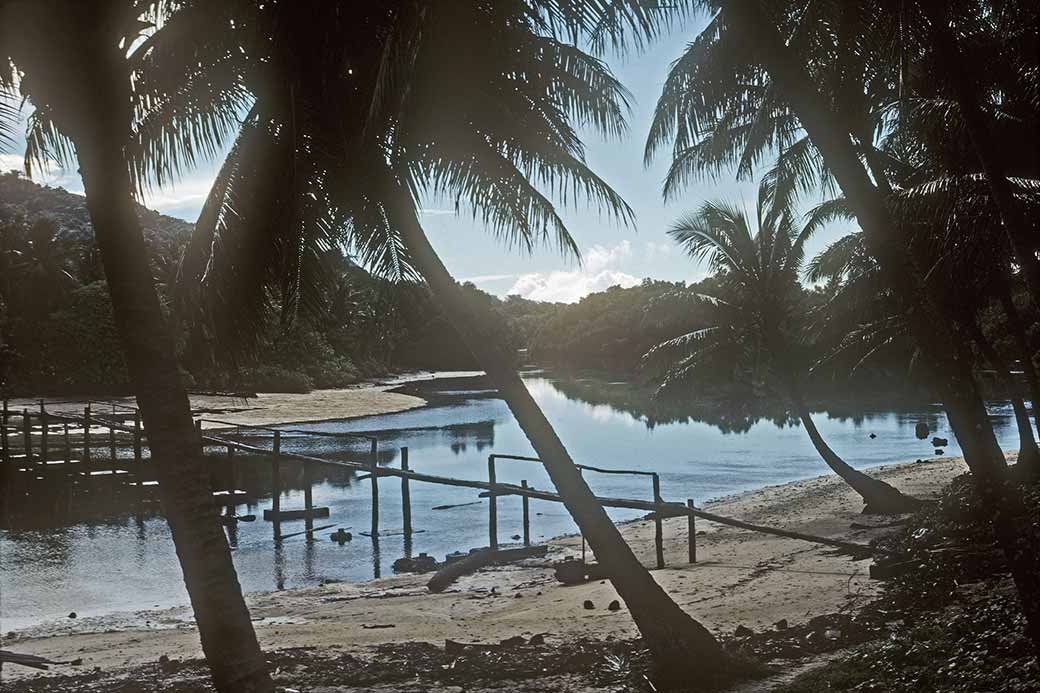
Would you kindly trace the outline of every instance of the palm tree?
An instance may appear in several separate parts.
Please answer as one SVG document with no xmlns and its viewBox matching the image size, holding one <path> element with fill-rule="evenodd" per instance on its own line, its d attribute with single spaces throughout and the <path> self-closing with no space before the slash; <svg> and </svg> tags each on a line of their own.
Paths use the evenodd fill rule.
<svg viewBox="0 0 1040 693">
<path fill-rule="evenodd" d="M 1027 621 L 1027 632 L 1040 652 L 1040 557 L 1028 525 L 1020 492 L 1007 483 L 1006 465 L 971 373 L 969 355 L 965 353 L 966 344 L 950 331 L 950 324 L 931 295 L 922 287 L 894 233 L 900 226 L 886 204 L 885 192 L 871 179 L 852 145 L 852 135 L 818 88 L 819 82 L 810 75 L 805 54 L 797 52 L 779 30 L 791 17 L 769 11 L 759 1 L 736 0 L 720 3 L 729 30 L 738 33 L 748 46 L 754 46 L 752 63 L 759 65 L 793 111 L 840 186 L 863 231 L 870 252 L 878 261 L 886 282 L 914 313 L 910 324 L 915 338 L 934 366 L 941 396 L 986 508 L 992 515 L 996 532 L 1018 589 Z"/>
<path fill-rule="evenodd" d="M 255 637 L 208 484 L 208 475 L 194 430 L 187 394 L 179 375 L 172 338 L 160 307 L 139 220 L 136 215 L 126 154 L 131 122 L 130 56 L 119 46 L 133 44 L 140 10 L 130 3 L 68 4 L 63 2 L 6 0 L 0 4 L 0 58 L 4 67 L 0 87 L 12 87 L 15 82 L 7 68 L 17 65 L 20 88 L 61 141 L 69 143 L 80 168 L 96 240 L 102 254 L 114 313 L 160 483 L 160 496 L 178 554 L 202 643 L 218 691 L 271 691 L 273 687 Z"/>
<path fill-rule="evenodd" d="M 600 61 L 559 37 L 623 43 L 625 30 L 651 36 L 663 19 L 641 2 L 545 2 L 512 0 L 500 3 L 366 3 L 349 9 L 328 5 L 320 12 L 283 1 L 234 8 L 194 5 L 175 15 L 150 44 L 143 82 L 178 84 L 195 111 L 189 119 L 177 98 L 138 116 L 139 141 L 157 141 L 150 133 L 168 131 L 174 121 L 212 140 L 212 130 L 191 126 L 196 114 L 224 120 L 228 107 L 212 96 L 235 86 L 248 90 L 254 100 L 201 215 L 183 268 L 184 283 L 204 289 L 197 303 L 205 307 L 214 333 L 248 347 L 260 324 L 274 313 L 286 320 L 320 306 L 320 257 L 341 242 L 371 271 L 396 280 L 423 277 L 445 314 L 513 412 L 586 538 L 631 612 L 664 677 L 685 678 L 690 655 L 698 656 L 706 680 L 721 674 L 727 661 L 713 636 L 673 602 L 638 561 L 583 480 L 558 436 L 514 370 L 512 355 L 487 311 L 467 298 L 429 244 L 418 218 L 422 193 L 463 203 L 498 236 L 524 249 L 547 242 L 577 256 L 577 248 L 549 195 L 568 203 L 584 197 L 624 223 L 632 217 L 626 204 L 586 166 L 576 125 L 588 125 L 612 137 L 623 133 L 626 92 Z M 184 52 L 177 37 L 193 30 L 204 26 L 203 41 Z M 221 12 L 243 12 L 231 23 Z"/>
<path fill-rule="evenodd" d="M 806 337 L 798 278 L 803 260 L 805 241 L 813 228 L 797 229 L 787 200 L 773 196 L 769 179 L 760 184 L 754 227 L 743 211 L 725 203 L 706 202 L 698 211 L 679 220 L 668 233 L 693 259 L 706 260 L 711 270 L 722 279 L 723 291 L 714 296 L 698 295 L 699 299 L 711 306 L 715 320 L 709 325 L 659 344 L 645 358 L 652 360 L 663 356 L 673 363 L 664 382 L 669 386 L 688 381 L 705 370 L 728 372 L 751 381 L 752 387 L 765 387 L 789 400 L 818 453 L 828 466 L 860 495 L 866 505 L 864 512 L 887 513 L 909 512 L 920 507 L 920 503 L 886 484 L 852 468 L 830 448 L 815 426 L 805 397 L 803 380 L 809 365 L 800 346 Z M 718 358 L 730 362 L 725 369 L 719 369 Z"/>
</svg>

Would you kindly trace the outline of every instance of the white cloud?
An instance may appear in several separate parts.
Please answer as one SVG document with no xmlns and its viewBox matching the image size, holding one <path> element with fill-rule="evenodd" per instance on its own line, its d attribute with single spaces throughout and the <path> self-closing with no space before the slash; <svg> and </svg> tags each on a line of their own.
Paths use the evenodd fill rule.
<svg viewBox="0 0 1040 693">
<path fill-rule="evenodd" d="M 481 275 L 463 278 L 459 281 L 466 282 L 471 282 L 475 284 L 491 283 L 515 278 L 518 276 L 514 273 L 512 274 L 501 274 Z"/>
<path fill-rule="evenodd" d="M 642 280 L 621 270 L 619 266 L 632 255 L 631 243 L 625 240 L 612 247 L 597 245 L 584 252 L 584 265 L 574 270 L 530 273 L 521 275 L 506 294 L 518 295 L 531 300 L 573 303 L 578 301 L 586 295 L 618 285 L 627 288 L 638 285 Z"/>
<path fill-rule="evenodd" d="M 670 257 L 676 247 L 671 243 L 665 242 L 659 242 L 647 241 L 644 246 L 644 252 L 647 258 L 651 260 Z"/>
</svg>

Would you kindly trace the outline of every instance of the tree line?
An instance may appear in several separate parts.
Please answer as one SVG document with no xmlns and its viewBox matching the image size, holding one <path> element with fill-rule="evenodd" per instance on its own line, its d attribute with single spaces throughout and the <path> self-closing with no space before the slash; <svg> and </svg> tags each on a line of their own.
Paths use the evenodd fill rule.
<svg viewBox="0 0 1040 693">
<path fill-rule="evenodd" d="M 230 148 L 186 248 L 178 275 L 190 321 L 232 363 L 257 355 L 269 319 L 288 324 L 324 309 L 324 259 L 338 246 L 376 276 L 398 282 L 420 279 L 515 416 L 640 630 L 661 683 L 713 685 L 732 675 L 734 665 L 708 630 L 677 605 L 640 564 L 585 484 L 564 445 L 517 375 L 513 349 L 490 306 L 454 281 L 427 240 L 418 212 L 420 195 L 430 192 L 463 202 L 489 230 L 523 248 L 548 243 L 571 255 L 579 252 L 553 202 L 584 198 L 625 224 L 633 220 L 630 208 L 585 162 L 579 127 L 625 137 L 627 93 L 599 57 L 645 44 L 700 9 L 710 20 L 670 69 L 648 138 L 647 158 L 669 149 L 673 164 L 663 192 L 676 195 L 697 175 L 753 175 L 768 163 L 754 220 L 721 203 L 708 203 L 674 225 L 673 239 L 716 269 L 717 291 L 674 296 L 709 314 L 711 324 L 664 339 L 648 358 L 667 357 L 665 386 L 694 380 L 717 357 L 726 359 L 728 373 L 799 400 L 805 363 L 791 284 L 802 266 L 800 229 L 788 211 L 798 196 L 821 187 L 834 193 L 817 215 L 852 218 L 861 230 L 853 262 L 834 279 L 863 301 L 856 330 L 870 328 L 862 344 L 910 342 L 945 407 L 1015 580 L 1032 641 L 1040 645 L 1040 566 L 1036 535 L 987 416 L 970 345 L 993 342 L 977 330 L 983 299 L 996 299 L 1023 368 L 1030 371 L 1028 317 L 1015 302 L 1014 284 L 1023 282 L 1031 306 L 1040 282 L 1034 216 L 1037 124 L 1037 9 L 1026 3 L 856 1 L 793 3 L 765 0 L 660 3 L 635 0 L 507 0 L 497 3 L 412 1 L 314 5 L 275 1 L 70 4 L 49 1 L 0 1 L 1 116 L 16 113 L 19 93 L 30 103 L 28 165 L 51 159 L 78 164 L 122 349 L 158 469 L 160 492 L 216 688 L 268 692 L 272 687 L 208 493 L 173 332 L 158 293 L 133 192 L 172 180 L 202 157 Z"/>
</svg>

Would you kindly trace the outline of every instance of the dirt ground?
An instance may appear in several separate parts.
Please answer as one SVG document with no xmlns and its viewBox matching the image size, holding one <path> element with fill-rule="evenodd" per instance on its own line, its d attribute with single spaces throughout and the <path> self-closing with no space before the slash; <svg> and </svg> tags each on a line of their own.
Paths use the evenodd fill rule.
<svg viewBox="0 0 1040 693">
<path fill-rule="evenodd" d="M 485 643 L 544 634 L 549 643 L 607 642 L 631 639 L 638 634 L 626 610 L 609 611 L 607 605 L 618 596 L 608 581 L 598 581 L 576 586 L 561 586 L 553 577 L 551 562 L 580 554 L 579 537 L 554 540 L 548 558 L 487 569 L 458 581 L 447 593 L 431 594 L 425 589 L 426 575 L 402 575 L 364 583 L 336 583 L 313 588 L 247 595 L 261 646 L 270 650 L 296 648 L 343 657 L 370 658 L 377 648 L 419 642 L 443 646 L 446 640 Z M 869 560 L 856 561 L 825 546 L 697 521 L 697 564 L 687 563 L 687 519 L 675 517 L 664 522 L 666 568 L 651 573 L 680 605 L 714 632 L 730 634 L 739 624 L 759 631 L 784 618 L 792 625 L 807 622 L 812 615 L 846 611 L 873 598 L 878 584 L 868 578 Z M 98 666 L 103 673 L 155 665 L 162 656 L 176 663 L 202 655 L 188 608 L 181 608 L 163 611 L 116 614 L 95 619 L 63 620 L 4 637 L 4 648 L 59 660 L 82 659 L 78 667 L 55 666 L 53 674 L 89 671 Z M 753 491 L 706 504 L 704 508 L 720 515 L 826 537 L 864 543 L 892 529 L 852 529 L 852 523 L 873 526 L 887 523 L 891 518 L 863 516 L 855 494 L 835 477 L 827 476 Z M 887 465 L 871 472 L 906 492 L 926 499 L 967 468 L 961 459 L 937 458 L 925 462 Z M 645 565 L 653 565 L 653 522 L 639 521 L 621 526 L 623 534 Z M 514 688 L 518 690 L 593 690 L 584 679 L 553 688 Z M 8 682 L 43 674 L 8 666 L 3 673 Z M 426 686 L 422 688 L 374 688 L 370 690 L 461 690 Z"/>
</svg>

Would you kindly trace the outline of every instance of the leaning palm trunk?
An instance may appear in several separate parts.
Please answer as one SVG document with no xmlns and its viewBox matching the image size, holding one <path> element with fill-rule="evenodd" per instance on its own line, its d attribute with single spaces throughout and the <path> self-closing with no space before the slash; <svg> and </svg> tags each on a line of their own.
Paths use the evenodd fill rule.
<svg viewBox="0 0 1040 693">
<path fill-rule="evenodd" d="M 791 397 L 798 416 L 817 452 L 831 470 L 858 493 L 865 503 L 863 512 L 869 514 L 896 514 L 917 511 L 921 506 L 921 501 L 905 495 L 887 483 L 871 477 L 851 467 L 836 453 L 830 447 L 819 432 L 811 416 L 810 410 L 796 390 Z"/>
<path fill-rule="evenodd" d="M 938 389 L 985 509 L 993 519 L 995 531 L 1015 581 L 1027 621 L 1027 633 L 1040 655 L 1040 551 L 1019 490 L 1008 481 L 1007 466 L 971 372 L 971 360 L 962 339 L 950 331 L 947 318 L 939 313 L 914 275 L 909 271 L 905 255 L 892 236 L 898 228 L 877 188 L 871 182 L 851 144 L 849 133 L 815 86 L 802 61 L 789 48 L 758 0 L 728 0 L 723 6 L 733 29 L 741 32 L 756 49 L 756 56 L 796 115 L 848 199 L 862 229 L 870 251 L 877 260 L 888 283 L 909 308 L 913 336 L 931 360 Z"/>
<path fill-rule="evenodd" d="M 726 659 L 718 643 L 708 630 L 683 611 L 654 580 L 648 571 L 638 560 L 585 482 L 561 441 L 515 370 L 509 350 L 492 332 L 493 316 L 467 299 L 430 244 L 413 213 L 400 214 L 400 232 L 417 269 L 421 272 L 446 316 L 505 401 L 541 460 L 567 508 L 632 615 L 663 679 L 680 682 L 696 673 L 698 680 L 708 681 L 725 673 Z"/>
<path fill-rule="evenodd" d="M 1006 362 L 982 331 L 973 315 L 971 319 L 966 325 L 982 354 L 994 369 L 1002 385 L 1008 393 L 1012 404 L 1020 439 L 1019 453 L 1016 468 L 1023 478 L 1034 477 L 1040 466 L 1040 451 L 1033 433 L 1032 423 L 1022 398 L 1019 394 Z"/>
<path fill-rule="evenodd" d="M 112 19 L 105 10 L 120 10 L 119 3 L 97 5 L 32 2 L 20 4 L 7 18 L 17 17 L 18 32 L 4 33 L 18 66 L 26 72 L 25 86 L 36 103 L 48 105 L 56 125 L 72 140 L 84 185 L 88 210 L 102 257 L 115 320 L 159 481 L 160 499 L 171 530 L 205 653 L 217 690 L 240 693 L 273 691 L 273 686 L 255 636 L 209 487 L 207 470 L 194 429 L 187 394 L 180 377 L 172 338 L 165 323 L 151 273 L 142 231 L 131 193 L 133 189 L 123 148 L 130 129 L 127 63 L 110 31 Z"/>
<path fill-rule="evenodd" d="M 1034 423 L 1038 432 L 1040 432 L 1040 413 L 1037 409 L 1040 404 L 1040 380 L 1032 359 L 1033 350 L 1029 347 L 1029 341 L 1021 315 L 1015 304 L 1007 281 L 1002 281 L 998 289 L 998 296 L 1020 356 L 1021 366 L 1028 385 L 1030 398 L 1033 408 Z"/>
</svg>

